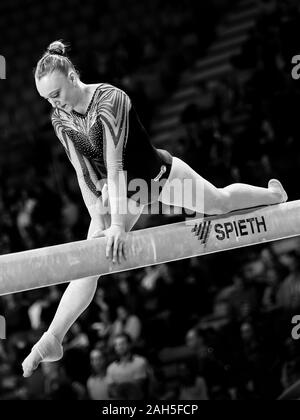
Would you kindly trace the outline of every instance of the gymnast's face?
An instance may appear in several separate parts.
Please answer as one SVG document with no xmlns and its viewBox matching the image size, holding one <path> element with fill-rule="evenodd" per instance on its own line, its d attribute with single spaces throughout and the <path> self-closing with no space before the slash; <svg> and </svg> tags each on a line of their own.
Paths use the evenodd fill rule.
<svg viewBox="0 0 300 420">
<path fill-rule="evenodd" d="M 70 113 L 79 101 L 80 91 L 78 88 L 78 78 L 75 72 L 71 71 L 69 72 L 68 77 L 59 71 L 55 71 L 44 76 L 39 80 L 36 79 L 36 86 L 40 96 L 48 100 L 53 107 L 62 109 Z"/>
</svg>

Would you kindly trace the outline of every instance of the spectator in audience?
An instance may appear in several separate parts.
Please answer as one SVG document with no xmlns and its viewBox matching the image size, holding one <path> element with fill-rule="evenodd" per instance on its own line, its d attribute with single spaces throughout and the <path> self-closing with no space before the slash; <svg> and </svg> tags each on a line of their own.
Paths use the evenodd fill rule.
<svg viewBox="0 0 300 420">
<path fill-rule="evenodd" d="M 292 252 L 288 255 L 289 261 L 288 263 L 290 271 L 289 275 L 285 278 L 279 288 L 276 298 L 278 305 L 282 308 L 289 313 L 295 314 L 300 308 L 300 260 L 299 256 L 296 252 Z"/>
<path fill-rule="evenodd" d="M 99 340 L 109 340 L 112 335 L 112 333 L 113 323 L 112 323 L 109 309 L 104 309 L 98 315 L 99 319 L 91 325 L 91 329 L 94 333 L 95 331 L 96 339 Z"/>
<path fill-rule="evenodd" d="M 290 337 L 285 340 L 284 347 L 284 361 L 282 366 L 281 375 L 281 383 L 284 391 L 292 386 L 298 381 L 300 380 L 300 366 L 299 347 L 299 343 Z"/>
<path fill-rule="evenodd" d="M 96 348 L 91 351 L 90 356 L 90 360 L 92 371 L 92 373 L 87 382 L 87 388 L 88 394 L 91 400 L 109 400 L 108 386 L 108 382 L 106 372 L 107 366 L 107 362 L 105 354 L 99 349 Z"/>
<path fill-rule="evenodd" d="M 262 297 L 263 289 L 261 285 L 253 281 L 252 275 L 246 275 L 248 267 L 251 267 L 251 262 L 244 264 L 240 272 L 234 275 L 234 287 L 230 296 L 228 300 L 232 319 L 241 322 L 250 318 L 256 314 L 259 309 L 260 303 Z"/>
<path fill-rule="evenodd" d="M 137 355 L 132 352 L 132 341 L 129 335 L 125 333 L 122 333 L 114 338 L 114 349 L 118 358 L 117 360 L 109 365 L 107 371 L 107 378 L 109 386 L 109 396 L 114 399 L 137 400 L 146 399 L 149 395 L 149 382 L 151 379 L 151 369 L 147 361 L 144 357 Z"/>
<path fill-rule="evenodd" d="M 266 288 L 263 295 L 262 304 L 268 309 L 276 308 L 278 305 L 277 297 L 278 293 L 282 280 L 282 276 L 281 272 L 279 268 L 273 267 L 269 268 L 266 272 L 266 279 L 265 277 L 266 284 Z"/>
<path fill-rule="evenodd" d="M 208 395 L 207 386 L 205 381 L 203 377 L 198 376 L 192 364 L 187 363 L 179 365 L 179 372 L 180 382 L 178 396 L 178 400 L 209 400 Z"/>
<path fill-rule="evenodd" d="M 141 331 L 142 327 L 140 319 L 135 315 L 130 313 L 128 309 L 124 306 L 117 306 L 117 317 L 112 326 L 111 338 L 113 339 L 120 334 L 125 333 L 129 335 L 134 345 L 138 344 L 138 343 L 141 338 Z"/>
<path fill-rule="evenodd" d="M 200 332 L 197 328 L 191 328 L 186 335 L 186 346 L 188 347 L 195 359 L 195 367 L 197 374 L 205 379 L 209 387 L 222 380 L 224 375 L 222 363 L 217 359 L 215 353 L 215 349 L 208 344 L 208 340 L 205 338 L 204 334 Z"/>
<path fill-rule="evenodd" d="M 48 363 L 44 364 L 43 363 L 45 375 L 45 400 L 58 400 L 62 401 L 75 400 L 86 400 L 87 398 L 86 390 L 79 382 L 73 381 L 68 376 L 64 367 L 60 364 L 56 363 L 48 369 L 47 368 Z"/>
</svg>

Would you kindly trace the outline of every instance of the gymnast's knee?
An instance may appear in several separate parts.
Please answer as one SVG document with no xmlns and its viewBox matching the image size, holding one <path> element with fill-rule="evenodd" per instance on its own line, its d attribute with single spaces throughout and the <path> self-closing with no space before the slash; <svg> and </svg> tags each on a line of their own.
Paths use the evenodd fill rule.
<svg viewBox="0 0 300 420">
<path fill-rule="evenodd" d="M 231 196 L 230 191 L 226 190 L 226 188 L 217 188 L 218 191 L 216 195 L 215 206 L 219 214 L 225 214 L 231 212 L 233 209 L 233 201 Z"/>
</svg>

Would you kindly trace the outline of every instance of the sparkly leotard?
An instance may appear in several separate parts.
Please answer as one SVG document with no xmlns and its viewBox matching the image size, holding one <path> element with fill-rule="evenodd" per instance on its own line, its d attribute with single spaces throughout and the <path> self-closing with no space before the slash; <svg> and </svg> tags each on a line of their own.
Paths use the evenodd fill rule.
<svg viewBox="0 0 300 420">
<path fill-rule="evenodd" d="M 121 90 L 108 84 L 98 84 L 85 114 L 81 114 L 73 110 L 70 114 L 57 107 L 53 112 L 51 118 L 54 129 L 76 171 L 83 197 L 88 208 L 92 208 L 96 201 L 101 195 L 99 180 L 106 180 L 110 171 L 117 170 L 127 171 L 127 184 L 133 179 L 144 179 L 150 187 L 151 182 L 156 179 L 164 180 L 168 178 L 172 163 L 172 157 L 167 151 L 155 148 L 151 143 L 147 134 L 139 119 L 128 95 Z M 127 190 L 127 197 L 132 197 L 136 192 Z M 148 196 L 145 202 L 140 203 L 150 202 L 156 197 Z"/>
</svg>

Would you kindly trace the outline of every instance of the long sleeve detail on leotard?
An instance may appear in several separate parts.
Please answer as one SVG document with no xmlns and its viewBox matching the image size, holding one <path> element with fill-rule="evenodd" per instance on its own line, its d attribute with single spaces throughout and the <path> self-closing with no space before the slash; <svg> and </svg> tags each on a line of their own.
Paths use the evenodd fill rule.
<svg viewBox="0 0 300 420">
<path fill-rule="evenodd" d="M 108 190 L 110 199 L 112 224 L 124 225 L 125 222 L 124 217 L 126 212 L 127 200 L 127 188 L 126 175 L 124 171 L 124 155 L 128 136 L 129 124 L 129 112 L 131 107 L 131 103 L 129 98 L 122 90 L 112 87 L 102 99 L 98 107 L 98 114 L 102 122 L 104 128 L 103 133 L 103 138 L 104 158 L 107 170 Z"/>
<path fill-rule="evenodd" d="M 86 206 L 90 214 L 91 218 L 93 218 L 99 214 L 99 207 L 102 203 L 101 196 L 101 192 L 97 190 L 98 185 L 98 178 L 88 159 L 77 151 L 58 117 L 56 116 L 54 111 L 51 118 L 54 129 L 57 136 L 61 142 L 65 150 L 70 161 L 75 169 L 80 189 Z"/>
</svg>

